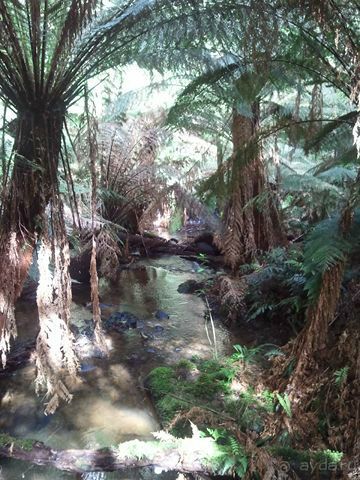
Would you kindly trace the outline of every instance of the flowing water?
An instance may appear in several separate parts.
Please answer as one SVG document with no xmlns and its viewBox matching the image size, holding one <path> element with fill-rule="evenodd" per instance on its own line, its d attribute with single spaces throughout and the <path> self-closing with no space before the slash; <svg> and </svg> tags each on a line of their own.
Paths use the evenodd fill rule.
<svg viewBox="0 0 360 480">
<path fill-rule="evenodd" d="M 210 274 L 197 264 L 177 257 L 141 260 L 134 266 L 121 272 L 118 283 L 114 285 L 103 284 L 100 291 L 103 317 L 107 318 L 114 312 L 130 312 L 139 318 L 138 328 L 127 330 L 121 333 L 110 331 L 107 337 L 110 353 L 106 360 L 92 355 L 91 348 L 82 360 L 80 378 L 74 389 L 74 398 L 70 404 L 62 405 L 53 416 L 43 415 L 43 399 L 36 396 L 34 389 L 34 366 L 29 364 L 0 382 L 1 401 L 0 418 L 0 431 L 5 431 L 15 436 L 37 439 L 54 448 L 99 448 L 135 438 L 152 439 L 151 433 L 161 428 L 146 391 L 143 387 L 143 381 L 150 370 L 156 366 L 175 363 L 182 358 L 201 357 L 211 357 L 214 353 L 214 346 L 209 344 L 209 339 L 204 324 L 205 303 L 198 296 L 178 293 L 178 285 L 189 279 L 202 280 Z M 0 480 L 15 480 L 23 478 L 32 480 L 65 479 L 148 479 L 156 477 L 149 468 L 127 473 L 93 473 L 77 476 L 10 460 L 0 460 L 1 471 Z M 37 328 L 36 307 L 32 304 L 19 303 L 17 310 L 20 341 L 35 337 Z M 91 318 L 88 287 L 77 287 L 72 308 L 72 323 L 83 329 Z M 228 352 L 231 347 L 228 333 L 221 325 L 215 324 L 218 354 Z M 169 473 L 156 476 L 159 480 L 176 478 L 176 474 Z M 155 313 L 160 310 L 168 314 L 168 318 L 157 318 Z"/>
</svg>

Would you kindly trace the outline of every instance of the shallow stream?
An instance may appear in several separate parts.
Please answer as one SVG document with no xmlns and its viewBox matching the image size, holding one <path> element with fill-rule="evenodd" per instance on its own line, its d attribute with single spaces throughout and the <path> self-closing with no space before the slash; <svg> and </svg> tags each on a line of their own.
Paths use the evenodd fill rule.
<svg viewBox="0 0 360 480">
<path fill-rule="evenodd" d="M 190 358 L 195 355 L 204 358 L 214 355 L 214 345 L 210 345 L 204 322 L 205 303 L 199 296 L 178 293 L 177 287 L 188 279 L 205 280 L 211 273 L 194 262 L 175 257 L 162 257 L 158 259 L 142 260 L 122 272 L 116 285 L 102 284 L 100 292 L 103 318 L 107 318 L 114 312 L 130 312 L 140 319 L 137 328 L 122 332 L 110 331 L 107 338 L 111 354 L 105 359 L 91 356 L 82 360 L 80 381 L 75 389 L 73 401 L 69 404 L 61 406 L 53 416 L 43 415 L 43 399 L 36 396 L 34 389 L 34 367 L 30 364 L 0 382 L 1 399 L 0 420 L 0 430 L 19 437 L 37 439 L 54 448 L 99 448 L 135 438 L 151 439 L 151 433 L 161 428 L 146 391 L 143 387 L 144 379 L 151 369 L 160 365 L 176 363 L 183 358 Z M 149 479 L 153 478 L 164 479 L 177 478 L 175 473 L 155 475 L 150 469 L 125 473 L 96 473 L 77 476 L 16 461 L 0 460 L 1 471 L 0 480 L 17 480 L 22 478 L 32 480 L 65 479 Z M 17 313 L 20 341 L 35 337 L 37 328 L 36 307 L 31 304 L 19 303 Z M 81 329 L 87 326 L 86 320 L 91 320 L 88 287 L 77 286 L 72 309 L 72 322 Z M 230 335 L 222 325 L 215 324 L 217 350 L 220 355 L 231 351 Z M 169 315 L 159 315 L 159 311 Z"/>
</svg>

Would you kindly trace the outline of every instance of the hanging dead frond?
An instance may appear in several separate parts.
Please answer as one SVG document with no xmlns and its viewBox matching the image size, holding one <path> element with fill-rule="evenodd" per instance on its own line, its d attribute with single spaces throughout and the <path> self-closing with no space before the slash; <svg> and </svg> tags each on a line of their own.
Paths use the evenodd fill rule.
<svg viewBox="0 0 360 480">
<path fill-rule="evenodd" d="M 232 278 L 228 276 L 224 275 L 219 278 L 216 285 L 221 305 L 226 309 L 228 321 L 233 322 L 244 309 L 244 298 L 246 294 L 247 288 L 245 280 L 241 278 Z"/>
<path fill-rule="evenodd" d="M 6 356 L 10 349 L 10 343 L 12 338 L 16 338 L 17 334 L 17 330 L 15 318 L 15 302 L 20 294 L 30 265 L 32 261 L 33 246 L 29 243 L 24 243 L 19 240 L 15 231 L 10 231 L 9 233 L 3 232 L 0 242 L 0 254 L 2 259 L 2 265 L 0 269 L 0 349 L 2 365 L 4 368 L 6 364 Z M 3 259 L 7 259 L 6 263 Z"/>
<path fill-rule="evenodd" d="M 51 239 L 46 228 L 40 238 L 40 246 L 38 254 L 39 280 L 37 291 L 37 301 L 39 317 L 40 331 L 37 338 L 36 347 L 36 366 L 37 370 L 36 387 L 37 391 L 45 390 L 49 403 L 45 412 L 50 413 L 57 407 L 59 399 L 71 400 L 71 396 L 66 385 L 70 382 L 75 380 L 79 366 L 74 347 L 74 338 L 69 327 L 71 296 L 71 282 L 69 274 L 70 255 L 62 211 L 61 199 L 57 198 L 51 202 Z"/>
</svg>

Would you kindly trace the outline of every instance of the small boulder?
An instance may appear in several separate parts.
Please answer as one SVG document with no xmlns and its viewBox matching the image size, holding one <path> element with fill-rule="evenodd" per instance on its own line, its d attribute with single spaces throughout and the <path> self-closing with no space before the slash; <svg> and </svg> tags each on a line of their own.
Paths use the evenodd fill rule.
<svg viewBox="0 0 360 480">
<path fill-rule="evenodd" d="M 155 334 L 159 335 L 163 334 L 165 329 L 164 328 L 163 326 L 159 325 L 155 325 L 153 329 L 154 333 Z"/>
<path fill-rule="evenodd" d="M 134 314 L 127 312 L 113 312 L 110 316 L 105 322 L 105 327 L 110 330 L 123 331 L 129 329 L 134 329 L 137 327 L 138 319 Z"/>
<path fill-rule="evenodd" d="M 159 320 L 164 320 L 169 319 L 169 314 L 168 314 L 165 312 L 161 310 L 157 310 L 154 315 L 155 315 L 155 319 L 156 318 Z"/>
<path fill-rule="evenodd" d="M 184 282 L 178 286 L 177 290 L 179 293 L 186 294 L 193 294 L 199 290 L 200 290 L 204 287 L 203 286 L 202 282 L 198 282 L 195 280 L 190 279 Z"/>
</svg>

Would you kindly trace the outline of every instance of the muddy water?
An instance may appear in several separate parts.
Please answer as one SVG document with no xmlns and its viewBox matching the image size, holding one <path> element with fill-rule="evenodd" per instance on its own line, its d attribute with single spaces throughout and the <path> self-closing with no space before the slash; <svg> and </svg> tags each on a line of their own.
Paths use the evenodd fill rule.
<svg viewBox="0 0 360 480">
<path fill-rule="evenodd" d="M 62 406 L 54 415 L 47 417 L 43 415 L 42 399 L 36 396 L 33 383 L 35 370 L 31 364 L 1 382 L 0 430 L 18 436 L 38 439 L 55 448 L 96 448 L 113 445 L 133 438 L 148 439 L 160 426 L 143 385 L 146 374 L 155 366 L 176 363 L 180 358 L 211 357 L 214 353 L 214 346 L 210 345 L 204 324 L 205 305 L 197 295 L 185 295 L 177 292 L 178 285 L 191 278 L 198 280 L 205 278 L 210 274 L 196 263 L 172 257 L 162 257 L 161 259 L 141 261 L 127 270 L 122 271 L 117 285 L 101 284 L 102 313 L 105 319 L 114 312 L 131 312 L 139 318 L 138 328 L 119 333 L 110 331 L 106 338 L 111 351 L 108 359 L 95 358 L 90 350 L 82 360 L 80 378 L 73 390 L 74 396 L 72 404 Z M 1 460 L 1 479 L 14 480 L 21 478 L 41 480 L 79 477 L 18 462 Z M 36 335 L 36 308 L 30 304 L 18 304 L 17 317 L 21 341 Z M 91 312 L 86 305 L 89 300 L 89 289 L 78 286 L 72 309 L 72 322 L 81 329 L 87 326 L 86 321 L 91 319 Z M 155 477 L 151 470 L 142 472 L 82 475 L 82 479 L 145 479 Z M 228 334 L 222 326 L 215 325 L 218 354 L 229 352 L 230 342 Z M 165 312 L 169 318 L 155 318 L 158 310 Z M 173 479 L 175 474 L 164 474 L 155 478 Z"/>
</svg>

